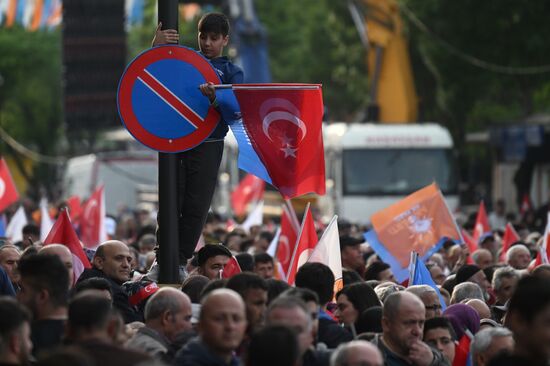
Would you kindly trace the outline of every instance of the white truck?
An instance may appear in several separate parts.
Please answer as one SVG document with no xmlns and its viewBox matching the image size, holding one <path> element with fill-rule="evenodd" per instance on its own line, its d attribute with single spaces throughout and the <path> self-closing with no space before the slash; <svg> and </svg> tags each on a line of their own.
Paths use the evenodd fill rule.
<svg viewBox="0 0 550 366">
<path fill-rule="evenodd" d="M 458 205 L 458 183 L 452 138 L 448 130 L 441 126 L 433 123 L 419 124 L 408 124 L 334 123 L 324 126 L 324 138 L 327 182 L 327 195 L 319 198 L 319 205 L 323 213 L 330 216 L 334 213 L 353 222 L 368 223 L 372 214 L 396 202 L 411 193 L 435 181 L 443 192 L 449 206 L 453 211 Z"/>
</svg>

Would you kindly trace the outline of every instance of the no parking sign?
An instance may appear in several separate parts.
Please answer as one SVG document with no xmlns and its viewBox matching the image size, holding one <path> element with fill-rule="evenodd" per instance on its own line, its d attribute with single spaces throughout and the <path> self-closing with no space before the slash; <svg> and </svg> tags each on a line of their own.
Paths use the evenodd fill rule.
<svg viewBox="0 0 550 366">
<path fill-rule="evenodd" d="M 181 152 L 195 147 L 207 138 L 215 128 L 220 118 L 219 114 L 197 87 L 206 82 L 221 84 L 218 75 L 208 60 L 192 49 L 180 46 L 159 46 L 143 52 L 128 65 L 120 81 L 117 96 L 119 114 L 126 128 L 135 139 L 152 149 L 163 152 Z"/>
</svg>

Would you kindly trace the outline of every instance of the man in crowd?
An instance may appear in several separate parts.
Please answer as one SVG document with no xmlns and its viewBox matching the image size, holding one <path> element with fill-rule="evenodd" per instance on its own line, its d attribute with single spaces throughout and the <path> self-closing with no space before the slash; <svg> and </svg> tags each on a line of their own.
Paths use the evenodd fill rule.
<svg viewBox="0 0 550 366">
<path fill-rule="evenodd" d="M 407 288 L 406 291 L 414 294 L 419 297 L 422 302 L 424 303 L 426 311 L 426 320 L 430 319 L 434 317 L 439 317 L 442 313 L 442 308 L 440 300 L 438 295 L 436 291 L 431 287 L 427 285 L 415 285 Z"/>
<path fill-rule="evenodd" d="M 451 363 L 453 362 L 455 355 L 455 347 L 456 335 L 449 320 L 443 317 L 435 317 L 427 320 L 424 326 L 424 334 L 423 341 L 440 351 L 447 360 Z"/>
<path fill-rule="evenodd" d="M 103 243 L 98 247 L 92 261 L 92 268 L 85 270 L 79 278 L 78 282 L 94 277 L 99 277 L 107 279 L 111 287 L 113 299 L 113 304 L 120 312 L 124 319 L 125 323 L 142 320 L 142 314 L 139 314 L 129 303 L 128 296 L 120 286 L 130 279 L 130 265 L 132 258 L 128 246 L 120 241 L 112 240 Z"/>
<path fill-rule="evenodd" d="M 521 244 L 518 244 L 511 247 L 506 253 L 506 263 L 514 269 L 519 270 L 526 269 L 529 265 L 531 261 L 531 257 L 529 249 L 525 245 Z"/>
<path fill-rule="evenodd" d="M 57 256 L 46 254 L 34 254 L 23 257 L 19 262 L 20 282 L 20 290 L 17 295 L 18 300 L 32 312 L 33 318 L 31 326 L 32 330 L 33 354 L 37 355 L 44 350 L 49 350 L 60 344 L 64 334 L 67 311 L 69 277 L 65 266 Z"/>
<path fill-rule="evenodd" d="M 380 350 L 384 359 L 384 363 L 388 366 L 399 365 L 421 365 L 423 366 L 448 365 L 447 361 L 439 351 L 431 348 L 422 341 L 425 318 L 425 311 L 424 304 L 417 296 L 407 292 L 399 292 L 389 295 L 383 306 L 382 327 L 383 331 L 382 335 L 374 338 L 373 342 Z"/>
<path fill-rule="evenodd" d="M 240 364 L 234 353 L 244 338 L 247 326 L 245 305 L 240 295 L 230 289 L 217 289 L 208 294 L 203 300 L 198 325 L 199 337 L 186 344 L 176 355 L 175 364 L 180 365 L 209 366 L 236 366 Z"/>
<path fill-rule="evenodd" d="M 494 264 L 492 253 L 489 250 L 485 249 L 479 249 L 474 251 L 471 255 L 473 260 L 475 264 L 476 265 L 483 270 L 484 269 Z"/>
<path fill-rule="evenodd" d="M 207 244 L 197 252 L 198 266 L 197 273 L 201 275 L 205 276 L 211 280 L 213 280 L 221 278 L 221 272 L 229 260 L 232 256 L 231 252 L 224 246 L 220 244 Z"/>
<path fill-rule="evenodd" d="M 117 345 L 118 334 L 121 330 L 119 326 L 120 319 L 118 314 L 113 308 L 110 301 L 100 294 L 96 293 L 85 292 L 74 297 L 69 305 L 67 331 L 67 340 L 72 344 L 80 348 L 90 357 L 94 360 L 94 364 L 105 366 L 129 366 L 141 363 L 146 364 L 151 360 L 147 354 L 123 348 Z"/>
<path fill-rule="evenodd" d="M 495 305 L 503 305 L 509 300 L 513 293 L 515 289 L 520 277 L 518 272 L 514 268 L 510 267 L 503 267 L 499 268 L 494 272 L 492 282 L 492 286 L 496 299 Z"/>
<path fill-rule="evenodd" d="M 485 300 L 489 299 L 488 291 L 490 284 L 484 272 L 479 266 L 466 264 L 459 268 L 456 274 L 456 285 L 460 284 L 464 282 L 472 282 L 478 285 L 481 289 L 483 293 Z"/>
<path fill-rule="evenodd" d="M 397 282 L 389 264 L 382 262 L 376 261 L 367 266 L 365 272 L 365 277 L 364 275 L 365 280 L 377 280 L 381 282 L 387 281 L 396 283 Z"/>
<path fill-rule="evenodd" d="M 468 299 L 479 299 L 484 301 L 485 297 L 482 290 L 479 285 L 472 282 L 464 282 L 455 286 L 453 290 L 450 301 L 451 304 L 456 304 Z"/>
<path fill-rule="evenodd" d="M 4 297 L 0 299 L 0 327 L 0 364 L 5 365 L 27 365 L 31 356 L 32 344 L 30 337 L 31 332 L 30 327 L 30 321 L 31 315 L 25 307 L 18 303 L 12 298 Z"/>
<path fill-rule="evenodd" d="M 0 248 L 0 267 L 3 268 L 10 279 L 14 288 L 17 289 L 19 281 L 19 274 L 17 270 L 17 264 L 21 256 L 20 252 L 16 246 L 12 245 L 5 245 Z"/>
<path fill-rule="evenodd" d="M 245 303 L 248 326 L 247 335 L 249 336 L 264 324 L 265 311 L 267 306 L 268 289 L 266 281 L 255 273 L 244 272 L 236 275 L 230 278 L 226 285 L 227 288 L 236 292 L 241 296 Z"/>
<path fill-rule="evenodd" d="M 65 245 L 59 244 L 50 244 L 45 246 L 40 249 L 39 253 L 44 254 L 49 254 L 58 256 L 65 266 L 67 270 L 69 278 L 69 287 L 73 286 L 75 282 L 73 267 L 72 255 L 69 249 Z"/>
<path fill-rule="evenodd" d="M 503 353 L 512 353 L 514 348 L 514 341 L 512 332 L 508 329 L 504 327 L 495 327 L 493 328 L 488 328 L 481 330 L 475 335 L 470 347 L 471 351 L 471 355 L 474 366 L 486 366 L 494 357 Z"/>
<path fill-rule="evenodd" d="M 268 279 L 273 278 L 274 274 L 274 263 L 273 259 L 269 254 L 265 253 L 262 253 L 254 255 L 254 272 L 264 279 Z"/>
<path fill-rule="evenodd" d="M 144 352 L 157 359 L 170 363 L 175 354 L 175 350 L 172 349 L 172 345 L 178 335 L 185 331 L 191 330 L 192 306 L 188 296 L 182 292 L 173 288 L 168 287 L 158 290 L 147 302 L 145 308 L 145 327 L 140 328 L 136 334 L 130 339 L 126 345 L 127 347 L 135 350 Z"/>
<path fill-rule="evenodd" d="M 317 294 L 321 308 L 319 314 L 319 318 L 318 341 L 327 345 L 328 348 L 336 348 L 340 343 L 351 341 L 353 338 L 350 332 L 339 326 L 327 312 L 327 303 L 333 299 L 334 275 L 329 267 L 320 263 L 306 263 L 298 270 L 295 281 L 296 287 L 308 288 Z"/>
<path fill-rule="evenodd" d="M 348 236 L 340 236 L 340 251 L 341 255 L 342 267 L 356 272 L 363 278 L 365 271 L 365 260 L 362 253 L 361 254 L 360 246 L 363 241 L 354 237 Z"/>
<path fill-rule="evenodd" d="M 340 345 L 332 354 L 330 366 L 366 365 L 373 366 L 383 366 L 384 364 L 381 353 L 375 346 L 368 342 L 359 340 Z"/>
<path fill-rule="evenodd" d="M 514 354 L 522 358 L 526 365 L 547 365 L 547 362 L 550 358 L 550 287 L 547 281 L 543 279 L 535 277 L 524 277 L 518 282 L 517 287 L 509 302 L 508 310 L 505 320 L 505 325 L 514 333 L 515 345 Z"/>
</svg>

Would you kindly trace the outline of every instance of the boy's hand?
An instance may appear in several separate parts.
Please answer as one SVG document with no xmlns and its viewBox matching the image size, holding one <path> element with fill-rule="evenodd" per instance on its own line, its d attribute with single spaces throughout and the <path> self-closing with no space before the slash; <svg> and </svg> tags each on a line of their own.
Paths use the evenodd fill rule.
<svg viewBox="0 0 550 366">
<path fill-rule="evenodd" d="M 177 30 L 171 29 L 161 30 L 162 24 L 160 21 L 156 29 L 155 35 L 153 40 L 152 45 L 155 46 L 166 44 L 179 44 L 179 35 Z"/>
<path fill-rule="evenodd" d="M 204 96 L 208 97 L 208 98 L 211 103 L 216 99 L 216 97 L 214 85 L 212 82 L 208 82 L 199 86 L 200 90 Z"/>
</svg>

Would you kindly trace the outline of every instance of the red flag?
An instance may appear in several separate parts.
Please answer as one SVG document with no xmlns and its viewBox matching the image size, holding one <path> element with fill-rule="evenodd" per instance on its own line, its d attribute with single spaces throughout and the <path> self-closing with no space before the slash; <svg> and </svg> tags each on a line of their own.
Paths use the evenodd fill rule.
<svg viewBox="0 0 550 366">
<path fill-rule="evenodd" d="M 480 204 L 477 216 L 473 234 L 473 240 L 476 245 L 479 245 L 479 241 L 484 234 L 491 233 L 491 230 L 488 219 L 484 203 L 484 201 L 480 201 Z"/>
<path fill-rule="evenodd" d="M 443 241 L 448 239 L 459 240 L 460 234 L 453 217 L 448 209 L 443 197 L 437 185 L 433 183 L 417 191 L 398 202 L 378 212 L 371 216 L 371 221 L 378 238 L 385 248 L 403 268 L 408 268 L 411 250 L 417 253 L 422 257 Z"/>
<path fill-rule="evenodd" d="M 107 237 L 104 222 L 105 214 L 104 191 L 104 187 L 100 186 L 96 191 L 94 191 L 90 197 L 82 207 L 82 213 L 80 223 L 81 240 L 87 248 L 93 248 L 107 240 Z"/>
<path fill-rule="evenodd" d="M 467 231 L 463 229 L 461 229 L 462 237 L 463 238 L 465 243 L 468 248 L 470 254 L 469 255 L 467 259 L 467 264 L 474 264 L 474 262 L 471 255 L 476 249 L 477 251 L 477 246 L 473 239 Z"/>
<path fill-rule="evenodd" d="M 71 251 L 73 259 L 73 271 L 75 280 L 78 279 L 81 274 L 84 270 L 84 268 L 91 268 L 90 262 L 84 252 L 66 210 L 62 210 L 44 242 L 44 246 L 51 244 L 63 244 Z"/>
<path fill-rule="evenodd" d="M 223 278 L 227 279 L 232 277 L 237 274 L 241 273 L 242 271 L 237 260 L 233 255 L 222 270 L 222 278 Z"/>
<path fill-rule="evenodd" d="M 19 195 L 6 162 L 5 162 L 4 158 L 0 158 L 0 212 L 4 211 L 8 206 L 15 202 L 19 199 Z"/>
<path fill-rule="evenodd" d="M 520 213 L 522 216 L 529 211 L 532 210 L 532 206 L 531 201 L 528 194 L 527 193 L 523 196 L 520 208 Z"/>
<path fill-rule="evenodd" d="M 247 174 L 245 177 L 231 194 L 231 204 L 235 215 L 240 216 L 244 215 L 248 204 L 257 201 L 261 199 L 265 190 L 265 181 L 251 174 Z"/>
<path fill-rule="evenodd" d="M 502 248 L 501 253 L 499 259 L 500 262 L 505 262 L 506 260 L 506 253 L 513 243 L 514 243 L 520 240 L 520 238 L 511 223 L 507 223 L 505 229 L 505 230 L 502 241 Z"/>
<path fill-rule="evenodd" d="M 291 261 L 287 278 L 287 282 L 291 285 L 293 285 L 295 281 L 295 277 L 298 270 L 302 265 L 306 263 L 317 244 L 318 240 L 313 218 L 308 203 L 302 224 Z"/>
<path fill-rule="evenodd" d="M 325 169 L 322 130 L 323 105 L 321 85 L 287 84 L 249 85 L 234 86 L 233 90 L 239 102 L 242 120 L 247 136 L 259 162 L 248 165 L 248 171 L 263 178 L 266 172 L 272 183 L 286 199 L 313 192 L 323 196 L 325 192 Z"/>
<path fill-rule="evenodd" d="M 277 259 L 281 265 L 284 276 L 287 274 L 290 266 L 290 264 L 297 240 L 300 226 L 292 205 L 287 201 L 282 206 L 283 210 L 281 218 L 281 230 L 277 246 L 276 255 Z"/>
<path fill-rule="evenodd" d="M 470 345 L 471 341 L 468 335 L 464 334 L 455 347 L 455 356 L 453 361 L 452 366 L 464 366 L 471 365 L 470 358 Z"/>
<path fill-rule="evenodd" d="M 77 223 L 80 218 L 80 216 L 82 213 L 82 209 L 80 197 L 79 197 L 75 195 L 70 197 L 66 200 L 66 202 L 69 210 L 69 214 L 72 219 L 73 223 Z"/>
</svg>

